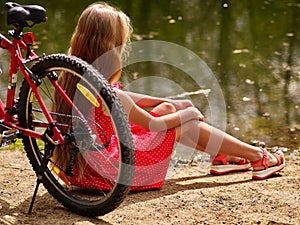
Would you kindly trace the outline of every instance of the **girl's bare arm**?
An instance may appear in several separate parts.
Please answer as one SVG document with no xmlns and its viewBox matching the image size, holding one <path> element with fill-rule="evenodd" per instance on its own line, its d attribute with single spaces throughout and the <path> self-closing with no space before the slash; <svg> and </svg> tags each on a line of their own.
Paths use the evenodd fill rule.
<svg viewBox="0 0 300 225">
<path fill-rule="evenodd" d="M 125 91 L 126 94 L 134 101 L 136 105 L 142 108 L 154 107 L 164 102 L 168 102 L 174 105 L 177 111 L 178 110 L 185 109 L 185 108 L 193 106 L 192 102 L 188 100 L 175 100 L 164 98 L 155 97 L 147 95 L 141 94 Z"/>
<path fill-rule="evenodd" d="M 125 92 L 118 90 L 117 92 L 123 106 L 127 114 L 130 121 L 146 129 L 157 132 L 177 127 L 186 122 L 190 120 L 203 120 L 203 116 L 200 111 L 193 107 L 189 107 L 185 109 L 177 111 L 177 112 L 169 114 L 159 117 L 155 117 L 151 115 L 147 112 L 138 106 L 130 96 Z"/>
</svg>

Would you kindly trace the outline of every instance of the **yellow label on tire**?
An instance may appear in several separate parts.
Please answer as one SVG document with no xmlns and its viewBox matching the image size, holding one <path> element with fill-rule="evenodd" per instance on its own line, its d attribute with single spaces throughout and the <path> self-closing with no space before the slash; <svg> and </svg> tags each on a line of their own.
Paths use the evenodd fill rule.
<svg viewBox="0 0 300 225">
<path fill-rule="evenodd" d="M 88 101 L 96 107 L 98 108 L 100 105 L 96 97 L 86 88 L 82 85 L 78 83 L 77 84 L 76 86 L 77 88 Z"/>
</svg>

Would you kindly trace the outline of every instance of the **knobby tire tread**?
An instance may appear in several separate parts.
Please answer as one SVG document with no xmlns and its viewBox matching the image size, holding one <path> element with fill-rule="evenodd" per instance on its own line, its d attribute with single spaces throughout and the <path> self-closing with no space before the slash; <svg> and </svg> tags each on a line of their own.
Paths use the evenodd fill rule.
<svg viewBox="0 0 300 225">
<path fill-rule="evenodd" d="M 92 66 L 77 58 L 72 56 L 61 54 L 54 54 L 42 58 L 32 66 L 31 71 L 42 78 L 44 72 L 47 68 L 56 67 L 63 67 L 71 69 L 80 74 L 85 73 L 85 76 L 95 85 L 99 86 L 102 98 L 105 100 L 109 108 L 113 105 L 112 116 L 114 120 L 117 120 L 118 128 L 122 133 L 119 133 L 121 142 L 121 153 L 124 160 L 122 160 L 122 164 L 131 165 L 126 167 L 133 167 L 134 163 L 134 157 L 131 133 L 125 113 L 121 104 L 108 86 L 108 84 L 104 77 L 99 75 L 95 76 L 95 74 L 99 74 Z M 109 213 L 120 205 L 129 191 L 129 185 L 117 184 L 107 200 L 97 205 L 93 204 L 91 205 L 84 203 L 86 202 L 78 203 L 66 198 L 64 194 L 60 192 L 47 175 L 45 171 L 43 178 L 43 184 L 50 194 L 68 209 L 80 215 L 91 217 L 100 216 Z M 28 123 L 26 113 L 28 94 L 30 90 L 29 84 L 24 80 L 21 86 L 20 91 L 18 109 L 18 115 L 20 126 L 27 127 Z M 38 173 L 40 163 L 35 154 L 38 149 L 37 145 L 35 141 L 32 142 L 34 146 L 31 145 L 30 137 L 23 136 L 23 141 L 24 147 L 28 158 L 35 172 Z M 129 169 L 125 175 L 132 178 L 133 174 L 133 170 Z M 123 146 L 122 143 L 127 143 Z"/>
</svg>

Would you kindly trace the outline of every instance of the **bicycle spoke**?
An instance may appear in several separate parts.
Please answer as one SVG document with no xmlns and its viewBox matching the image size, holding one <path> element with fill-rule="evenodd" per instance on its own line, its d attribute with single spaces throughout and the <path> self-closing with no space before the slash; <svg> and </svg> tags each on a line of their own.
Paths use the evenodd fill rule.
<svg viewBox="0 0 300 225">
<path fill-rule="evenodd" d="M 92 216 L 105 214 L 118 206 L 127 194 L 133 173 L 133 152 L 131 135 L 126 115 L 120 103 L 102 76 L 95 75 L 96 71 L 87 64 L 82 65 L 77 58 L 61 55 L 54 55 L 42 59 L 32 67 L 33 73 L 41 78 L 42 82 L 37 87 L 37 92 L 34 96 L 32 89 L 26 81 L 23 82 L 18 113 L 21 126 L 42 134 L 43 138 L 45 133 L 51 138 L 57 138 L 51 130 L 55 125 L 64 140 L 61 144 L 55 145 L 46 156 L 46 147 L 53 142 L 47 143 L 48 139 L 42 139 L 46 142 L 25 136 L 23 140 L 24 146 L 34 170 L 40 174 L 40 165 L 44 162 L 48 162 L 46 169 L 43 173 L 43 184 L 52 195 L 68 208 L 80 214 Z M 90 176 L 97 182 L 86 185 Z M 40 98 L 45 102 L 42 108 L 39 104 Z M 111 109 L 115 110 L 113 118 Z M 44 114 L 47 109 L 47 120 Z M 38 103 L 35 97 L 39 93 L 38 99 Z M 108 124 L 112 127 L 107 129 Z"/>
</svg>

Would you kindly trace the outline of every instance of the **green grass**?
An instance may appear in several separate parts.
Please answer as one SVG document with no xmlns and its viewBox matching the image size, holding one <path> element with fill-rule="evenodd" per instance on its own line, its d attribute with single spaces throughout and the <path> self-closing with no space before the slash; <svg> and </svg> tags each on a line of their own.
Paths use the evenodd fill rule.
<svg viewBox="0 0 300 225">
<path fill-rule="evenodd" d="M 16 139 L 16 142 L 4 147 L 0 148 L 0 150 L 19 150 L 24 151 L 24 147 L 22 141 L 22 139 Z"/>
<path fill-rule="evenodd" d="M 18 150 L 25 151 L 22 141 L 23 140 L 19 138 L 15 140 L 17 141 L 7 146 L 0 148 L 0 152 L 2 150 Z M 39 148 L 40 149 L 44 149 L 44 142 L 42 140 L 36 139 L 37 144 Z"/>
</svg>

